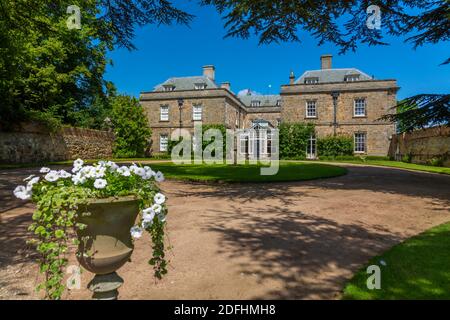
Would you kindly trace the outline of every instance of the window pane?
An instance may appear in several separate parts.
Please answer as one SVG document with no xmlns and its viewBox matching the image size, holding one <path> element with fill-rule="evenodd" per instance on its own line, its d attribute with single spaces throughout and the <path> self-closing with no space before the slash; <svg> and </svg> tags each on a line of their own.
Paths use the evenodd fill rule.
<svg viewBox="0 0 450 320">
<path fill-rule="evenodd" d="M 309 117 L 316 117 L 316 102 L 314 101 L 308 101 L 307 104 L 306 116 Z"/>
<path fill-rule="evenodd" d="M 161 106 L 160 109 L 160 120 L 163 121 L 168 121 L 169 119 L 169 107 L 167 106 Z"/>
<path fill-rule="evenodd" d="M 202 120 L 202 107 L 200 106 L 193 106 L 193 120 Z"/>
<path fill-rule="evenodd" d="M 163 134 L 161 135 L 160 136 L 160 151 L 167 151 L 168 149 L 168 135 L 164 134 Z"/>
<path fill-rule="evenodd" d="M 354 106 L 354 115 L 357 116 L 365 116 L 365 109 L 366 103 L 365 99 L 355 99 Z"/>
<path fill-rule="evenodd" d="M 365 152 L 366 150 L 366 134 L 364 133 L 355 133 L 354 138 L 354 151 L 357 152 Z"/>
</svg>

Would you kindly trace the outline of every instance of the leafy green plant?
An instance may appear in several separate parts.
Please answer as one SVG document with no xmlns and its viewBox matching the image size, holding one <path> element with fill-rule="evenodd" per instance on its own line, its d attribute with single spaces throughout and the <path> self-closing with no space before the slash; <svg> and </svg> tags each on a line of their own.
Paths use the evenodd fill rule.
<svg viewBox="0 0 450 320">
<path fill-rule="evenodd" d="M 317 146 L 319 157 L 326 156 L 336 157 L 337 156 L 353 156 L 353 140 L 351 137 L 343 136 L 329 136 L 322 138 L 317 139 Z"/>
<path fill-rule="evenodd" d="M 112 115 L 111 119 L 116 137 L 115 140 L 114 153 L 117 158 L 137 157 L 143 157 L 145 154 L 147 149 L 150 144 L 151 130 L 142 107 L 136 98 L 127 96 L 118 96 L 113 99 L 112 106 Z"/>
<path fill-rule="evenodd" d="M 88 203 L 92 199 L 115 197 L 133 195 L 138 200 L 141 213 L 138 225 L 134 226 L 130 231 L 133 238 L 139 238 L 145 229 L 151 235 L 152 241 L 153 255 L 149 262 L 154 268 L 155 277 L 160 278 L 167 273 L 167 264 L 164 251 L 164 233 L 167 210 L 165 203 L 165 197 L 159 190 L 157 183 L 164 180 L 164 175 L 160 172 L 155 172 L 148 166 L 143 167 L 135 165 L 120 167 L 112 161 L 101 161 L 96 164 L 83 166 L 83 161 L 79 159 L 74 162 L 72 173 L 62 170 L 56 171 L 44 167 L 40 169 L 41 176 L 31 175 L 25 179 L 26 185 L 16 187 L 14 191 L 15 196 L 23 200 L 30 199 L 36 204 L 37 208 L 32 217 L 33 221 L 29 228 L 34 236 L 30 243 L 34 245 L 39 255 L 39 271 L 44 274 L 44 281 L 38 285 L 37 290 L 44 289 L 46 299 L 60 299 L 65 287 L 62 282 L 64 275 L 64 269 L 68 261 L 67 257 L 68 243 L 72 240 L 75 245 L 80 242 L 75 235 L 77 229 L 81 230 L 87 226 L 76 221 L 80 214 L 78 207 Z"/>
<path fill-rule="evenodd" d="M 202 134 L 204 135 L 207 130 L 212 129 L 216 129 L 220 131 L 222 136 L 223 142 L 223 156 L 225 159 L 226 151 L 226 127 L 222 124 L 202 124 L 201 126 Z M 168 150 L 167 154 L 170 155 L 174 146 L 176 146 L 181 140 L 182 139 L 174 140 L 169 140 L 168 146 Z M 207 146 L 211 144 L 214 140 L 216 138 L 212 137 L 211 139 L 204 139 L 204 136 L 202 136 L 202 151 L 204 151 Z M 194 156 L 194 147 L 192 147 L 191 157 L 193 160 Z M 211 155 L 214 156 L 214 153 Z"/>
<path fill-rule="evenodd" d="M 408 154 L 403 155 L 401 160 L 402 162 L 411 163 L 412 159 L 412 154 L 408 153 Z"/>
<path fill-rule="evenodd" d="M 280 159 L 296 159 L 301 160 L 306 158 L 306 153 L 308 140 L 314 133 L 314 124 L 290 123 L 282 123 L 279 127 L 279 141 Z"/>
</svg>

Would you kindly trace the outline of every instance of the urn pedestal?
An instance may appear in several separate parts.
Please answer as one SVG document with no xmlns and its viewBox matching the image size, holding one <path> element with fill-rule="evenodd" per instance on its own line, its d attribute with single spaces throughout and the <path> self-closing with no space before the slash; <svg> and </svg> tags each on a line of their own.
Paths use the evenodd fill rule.
<svg viewBox="0 0 450 320">
<path fill-rule="evenodd" d="M 78 249 L 77 259 L 82 266 L 90 272 L 95 273 L 95 278 L 88 284 L 88 289 L 92 291 L 94 299 L 117 299 L 118 293 L 118 288 L 123 284 L 123 279 L 119 277 L 115 271 L 124 265 L 129 260 L 134 248 L 130 232 L 131 227 L 135 224 L 136 218 L 139 212 L 139 207 L 138 202 L 135 197 L 127 196 L 127 197 L 96 199 L 91 200 L 88 204 L 79 206 L 79 213 L 78 222 L 88 225 L 85 229 L 76 231 L 80 242 Z"/>
</svg>

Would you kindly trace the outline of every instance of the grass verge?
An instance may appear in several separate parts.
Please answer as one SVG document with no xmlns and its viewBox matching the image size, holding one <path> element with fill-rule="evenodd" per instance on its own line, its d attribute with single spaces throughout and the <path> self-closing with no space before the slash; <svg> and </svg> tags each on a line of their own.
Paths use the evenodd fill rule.
<svg viewBox="0 0 450 320">
<path fill-rule="evenodd" d="M 352 279 L 347 283 L 344 289 L 344 299 L 361 299 L 365 300 L 372 299 L 450 299 L 450 222 L 428 230 L 397 245 L 381 255 L 371 259 L 367 265 L 356 273 Z M 379 265 L 381 270 L 381 289 L 368 290 L 366 283 L 368 276 L 366 269 L 368 265 Z M 382 265 L 379 261 L 384 261 L 386 265 Z"/>
</svg>

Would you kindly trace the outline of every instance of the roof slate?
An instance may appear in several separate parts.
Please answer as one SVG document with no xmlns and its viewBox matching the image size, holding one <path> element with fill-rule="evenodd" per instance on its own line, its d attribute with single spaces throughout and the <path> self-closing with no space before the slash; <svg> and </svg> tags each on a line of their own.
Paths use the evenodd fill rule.
<svg viewBox="0 0 450 320">
<path fill-rule="evenodd" d="M 217 84 L 209 78 L 205 76 L 191 76 L 189 77 L 176 77 L 170 78 L 164 82 L 158 85 L 154 89 L 154 91 L 164 91 L 164 85 L 174 85 L 175 87 L 174 91 L 189 90 L 195 90 L 195 84 L 206 83 L 206 89 L 218 88 Z"/>
<path fill-rule="evenodd" d="M 318 78 L 320 83 L 344 82 L 345 76 L 350 75 L 359 75 L 359 80 L 372 80 L 373 78 L 361 71 L 355 68 L 346 68 L 344 69 L 334 69 L 312 70 L 307 71 L 294 83 L 299 84 L 303 84 L 306 78 Z"/>
</svg>

